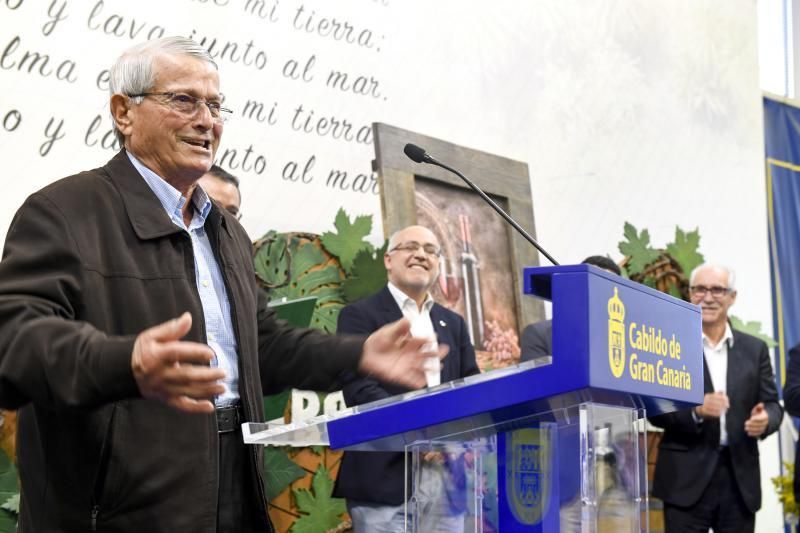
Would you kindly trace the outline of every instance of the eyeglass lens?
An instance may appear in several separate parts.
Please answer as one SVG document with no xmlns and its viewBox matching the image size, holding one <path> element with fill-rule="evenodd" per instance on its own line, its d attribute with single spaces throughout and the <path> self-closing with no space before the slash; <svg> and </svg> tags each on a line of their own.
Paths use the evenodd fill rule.
<svg viewBox="0 0 800 533">
<path fill-rule="evenodd" d="M 727 287 L 715 286 L 709 287 L 700 285 L 690 287 L 690 291 L 694 294 L 699 295 L 704 295 L 708 293 L 715 297 L 719 297 L 727 293 L 728 289 Z"/>
<path fill-rule="evenodd" d="M 395 247 L 394 250 L 403 250 L 411 252 L 417 252 L 421 247 L 425 253 L 429 255 L 439 255 L 440 249 L 434 245 L 430 243 L 422 244 L 418 242 L 414 241 L 410 241 L 401 244 Z"/>
</svg>

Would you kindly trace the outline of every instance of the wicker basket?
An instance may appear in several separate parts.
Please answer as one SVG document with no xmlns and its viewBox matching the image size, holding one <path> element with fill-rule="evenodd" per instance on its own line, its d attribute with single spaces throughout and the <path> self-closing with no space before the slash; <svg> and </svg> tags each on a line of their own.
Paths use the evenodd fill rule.
<svg viewBox="0 0 800 533">
<path fill-rule="evenodd" d="M 689 301 L 689 281 L 678 262 L 664 250 L 659 250 L 660 254 L 658 258 L 647 266 L 642 272 L 636 274 L 630 275 L 630 279 L 643 284 L 647 278 L 654 280 L 656 289 L 667 294 L 674 294 L 669 289 L 674 287 L 683 300 Z M 622 268 L 627 268 L 630 260 L 627 256 L 621 263 Z"/>
</svg>

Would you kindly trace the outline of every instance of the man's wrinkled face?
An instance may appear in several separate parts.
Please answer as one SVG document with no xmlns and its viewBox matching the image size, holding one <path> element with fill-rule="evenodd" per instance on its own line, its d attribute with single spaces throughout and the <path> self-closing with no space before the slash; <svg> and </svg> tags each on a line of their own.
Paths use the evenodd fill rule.
<svg viewBox="0 0 800 533">
<path fill-rule="evenodd" d="M 420 295 L 428 291 L 436 281 L 439 271 L 440 245 L 435 235 L 428 229 L 418 226 L 412 226 L 397 233 L 384 257 L 384 262 L 389 280 L 397 287 L 410 296 Z"/>
<path fill-rule="evenodd" d="M 728 309 L 734 304 L 736 297 L 736 292 L 729 289 L 728 271 L 712 266 L 706 266 L 697 271 L 690 289 L 691 302 L 702 307 L 702 320 L 704 326 L 724 325 L 728 317 Z"/>
<path fill-rule="evenodd" d="M 144 98 L 140 104 L 131 104 L 128 112 L 129 124 L 120 130 L 127 138 L 126 147 L 149 168 L 173 185 L 193 183 L 211 167 L 223 130 L 222 123 L 213 119 L 206 105 L 198 105 L 195 113 L 181 113 L 170 107 L 165 97 L 153 96 Z M 213 65 L 195 57 L 163 53 L 154 59 L 155 84 L 147 93 L 182 93 L 209 101 L 221 100 L 218 73 Z"/>
</svg>

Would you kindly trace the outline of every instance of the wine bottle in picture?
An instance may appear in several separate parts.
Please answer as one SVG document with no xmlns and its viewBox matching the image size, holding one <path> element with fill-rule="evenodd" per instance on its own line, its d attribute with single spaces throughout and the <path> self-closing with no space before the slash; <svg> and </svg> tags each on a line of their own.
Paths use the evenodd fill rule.
<svg viewBox="0 0 800 533">
<path fill-rule="evenodd" d="M 445 255 L 443 255 L 440 261 L 439 287 L 448 307 L 452 309 L 461 297 L 463 284 L 460 272 L 457 271 L 456 262 Z"/>
<path fill-rule="evenodd" d="M 481 299 L 479 269 L 480 265 L 473 249 L 471 237 L 469 217 L 461 213 L 459 220 L 463 245 L 461 257 L 461 262 L 465 308 L 465 316 L 471 340 L 476 349 L 483 349 L 484 331 L 483 308 Z"/>
</svg>

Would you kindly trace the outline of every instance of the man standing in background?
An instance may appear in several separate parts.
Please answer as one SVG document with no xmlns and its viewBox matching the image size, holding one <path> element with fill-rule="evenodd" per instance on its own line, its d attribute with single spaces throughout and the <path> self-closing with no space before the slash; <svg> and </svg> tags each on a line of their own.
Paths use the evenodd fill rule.
<svg viewBox="0 0 800 533">
<path fill-rule="evenodd" d="M 442 366 L 436 360 L 428 370 L 429 386 L 479 373 L 474 351 L 463 317 L 433 302 L 429 291 L 438 278 L 441 248 L 435 235 L 423 226 L 409 226 L 391 235 L 384 261 L 389 283 L 378 293 L 343 308 L 339 315 L 337 333 L 368 334 L 405 316 L 412 323 L 411 335 L 450 347 Z M 355 533 L 403 533 L 404 529 L 406 492 L 405 454 L 401 452 L 345 452 L 334 492 L 335 497 L 345 497 Z M 431 497 L 432 507 L 426 509 L 421 517 L 422 531 L 455 533 L 463 530 L 466 499 L 463 486 L 446 472 L 449 457 L 436 456 L 423 466 L 421 489 Z M 376 378 L 351 375 L 342 389 L 347 406 L 359 405 L 407 392 L 407 388 L 386 383 Z"/>
<path fill-rule="evenodd" d="M 238 220 L 241 218 L 241 192 L 239 186 L 239 179 L 222 168 L 218 165 L 214 165 L 197 181 L 200 186 L 212 199 L 216 201 L 226 210 Z"/>
<path fill-rule="evenodd" d="M 786 379 L 783 390 L 785 411 L 790 415 L 796 417 L 800 417 L 800 345 L 796 345 L 789 351 L 786 375 Z M 795 501 L 800 497 L 800 452 L 800 439 L 796 443 L 794 464 L 793 489 Z"/>
<path fill-rule="evenodd" d="M 758 442 L 778 429 L 784 413 L 778 401 L 776 386 L 768 349 L 764 341 L 730 328 L 727 312 L 736 300 L 735 275 L 731 269 L 706 263 L 694 269 L 690 278 L 690 292 L 691 302 L 702 307 L 703 348 L 704 352 L 704 396 L 703 405 L 650 418 L 651 423 L 664 429 L 654 474 L 653 495 L 664 501 L 665 528 L 667 533 L 707 532 L 710 527 L 716 533 L 753 532 L 755 524 L 755 512 L 761 507 L 761 493 Z"/>
</svg>

